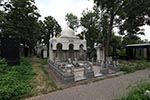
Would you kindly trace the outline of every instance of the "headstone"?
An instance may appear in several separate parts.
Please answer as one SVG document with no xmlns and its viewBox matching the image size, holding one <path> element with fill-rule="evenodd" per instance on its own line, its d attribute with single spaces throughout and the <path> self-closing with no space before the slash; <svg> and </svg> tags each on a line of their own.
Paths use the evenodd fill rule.
<svg viewBox="0 0 150 100">
<path fill-rule="evenodd" d="M 47 52 L 47 48 L 45 44 L 43 47 L 43 58 L 47 58 L 47 54 L 48 56 Z"/>
<path fill-rule="evenodd" d="M 104 76 L 105 75 L 109 74 L 109 70 L 106 64 L 103 64 L 102 67 L 102 69 L 100 69 L 100 74 L 101 72 Z"/>
<path fill-rule="evenodd" d="M 47 58 L 47 50 L 43 50 L 43 58 Z"/>
<path fill-rule="evenodd" d="M 112 62 L 112 57 L 106 57 L 106 61 L 108 65 L 109 63 L 111 66 Z"/>
<path fill-rule="evenodd" d="M 89 63 L 91 62 L 85 62 L 84 65 L 84 76 L 88 78 L 90 78 L 94 77 L 94 73 L 92 64 Z"/>
<path fill-rule="evenodd" d="M 1 39 L 1 58 L 5 58 L 8 64 L 11 65 L 16 65 L 20 64 L 20 60 L 19 49 L 20 42 L 19 44 L 19 39 L 17 38 L 2 37 L 1 37 L 0 41 Z"/>
</svg>

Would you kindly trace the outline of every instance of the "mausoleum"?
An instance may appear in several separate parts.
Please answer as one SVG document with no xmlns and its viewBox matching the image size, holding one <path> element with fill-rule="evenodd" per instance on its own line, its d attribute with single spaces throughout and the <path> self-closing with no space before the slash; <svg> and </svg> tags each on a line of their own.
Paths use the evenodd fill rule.
<svg viewBox="0 0 150 100">
<path fill-rule="evenodd" d="M 74 32 L 71 28 L 67 27 L 61 32 L 61 33 L 59 37 L 56 37 L 54 33 L 54 37 L 51 37 L 50 41 L 49 39 L 49 52 L 50 56 L 49 56 L 51 61 L 54 62 L 65 62 L 69 60 L 67 59 L 71 59 L 74 60 L 74 59 L 78 60 L 85 59 L 86 54 L 85 50 L 86 52 L 87 48 L 86 43 L 85 36 L 83 40 L 81 39 L 77 36 L 76 35 L 75 30 Z"/>
<path fill-rule="evenodd" d="M 107 74 L 112 73 L 117 70 L 118 71 L 117 67 L 109 64 L 110 63 L 106 64 L 111 67 L 105 68 L 104 69 L 102 65 L 104 61 L 104 47 L 100 44 L 95 45 L 95 47 L 97 55 L 97 62 L 90 62 L 87 58 L 89 57 L 86 57 L 87 49 L 87 42 L 85 38 L 85 36 L 83 36 L 83 39 L 80 39 L 72 29 L 68 27 L 66 27 L 61 33 L 59 37 L 57 37 L 55 33 L 53 37 L 50 37 L 49 44 L 49 58 L 48 63 L 53 72 L 54 72 L 63 83 L 73 82 L 82 80 L 90 78 L 102 76 Z"/>
</svg>

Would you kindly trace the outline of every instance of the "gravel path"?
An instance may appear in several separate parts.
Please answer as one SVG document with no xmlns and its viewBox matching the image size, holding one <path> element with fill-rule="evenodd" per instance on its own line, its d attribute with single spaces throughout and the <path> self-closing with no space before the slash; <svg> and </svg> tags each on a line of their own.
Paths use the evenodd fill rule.
<svg viewBox="0 0 150 100">
<path fill-rule="evenodd" d="M 122 75 L 118 77 L 112 78 L 107 79 L 103 80 L 97 82 L 84 85 L 82 85 L 66 89 L 59 91 L 54 92 L 40 97 L 32 98 L 32 100 L 112 100 L 112 99 L 120 97 L 127 94 L 129 91 L 131 86 L 138 83 L 142 81 L 150 80 L 150 69 L 144 69 L 146 70 L 141 70 L 134 73 Z"/>
</svg>

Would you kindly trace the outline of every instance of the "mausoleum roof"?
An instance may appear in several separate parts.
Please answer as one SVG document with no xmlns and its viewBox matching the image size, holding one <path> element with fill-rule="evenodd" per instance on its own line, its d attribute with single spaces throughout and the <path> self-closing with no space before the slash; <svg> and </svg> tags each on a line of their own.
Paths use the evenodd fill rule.
<svg viewBox="0 0 150 100">
<path fill-rule="evenodd" d="M 75 33 L 70 27 L 66 27 L 61 33 L 61 37 L 76 37 Z"/>
</svg>

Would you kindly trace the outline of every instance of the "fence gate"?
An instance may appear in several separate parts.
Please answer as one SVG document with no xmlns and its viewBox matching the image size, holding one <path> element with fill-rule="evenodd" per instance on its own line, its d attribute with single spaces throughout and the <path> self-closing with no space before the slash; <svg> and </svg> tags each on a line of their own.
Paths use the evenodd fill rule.
<svg viewBox="0 0 150 100">
<path fill-rule="evenodd" d="M 17 38 L 11 38 L 1 37 L 0 41 L 1 39 L 1 58 L 5 58 L 8 64 L 11 65 L 16 65 L 20 64 L 19 48 L 19 39 Z"/>
</svg>

